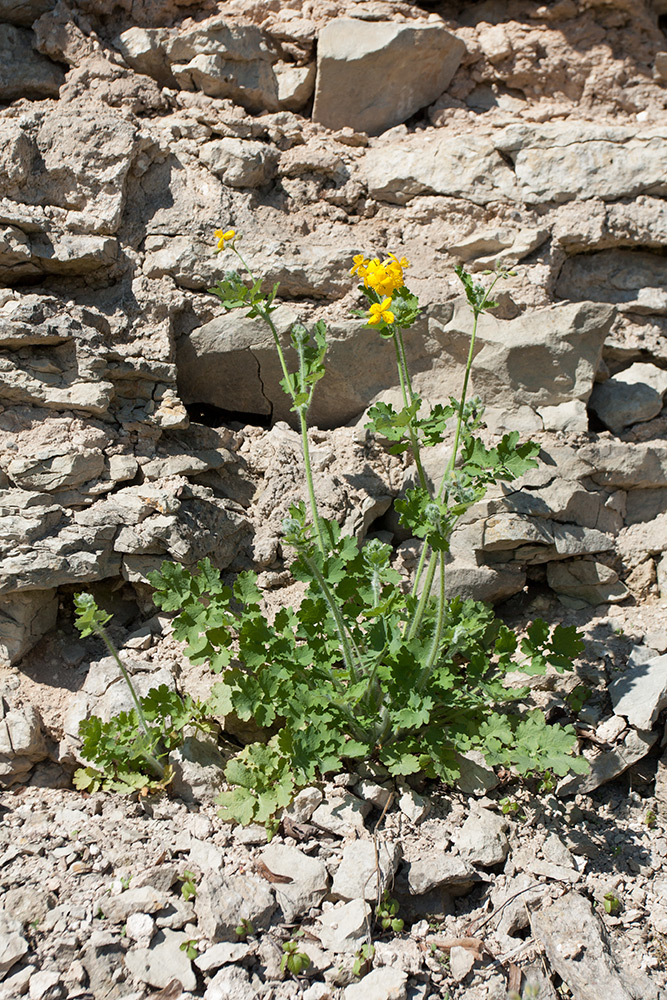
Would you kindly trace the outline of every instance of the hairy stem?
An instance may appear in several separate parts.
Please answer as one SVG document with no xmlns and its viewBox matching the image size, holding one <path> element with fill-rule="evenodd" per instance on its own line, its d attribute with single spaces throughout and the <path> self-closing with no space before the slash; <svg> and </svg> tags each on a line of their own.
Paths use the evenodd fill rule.
<svg viewBox="0 0 667 1000">
<path fill-rule="evenodd" d="M 316 581 L 333 618 L 340 641 L 343 660 L 353 682 L 357 681 L 363 668 L 360 654 L 339 609 L 334 596 L 316 562 L 303 553 L 301 557 Z M 355 656 L 357 661 L 355 665 Z"/>
<path fill-rule="evenodd" d="M 138 697 L 130 676 L 105 628 L 101 624 L 94 625 L 94 630 L 98 636 L 102 639 L 118 666 L 129 690 L 136 709 L 142 731 L 145 735 L 149 735 L 149 731 L 139 698 Z M 164 776 L 164 768 L 154 756 L 147 752 L 142 753 L 149 764 L 154 768 L 161 778 Z"/>
<path fill-rule="evenodd" d="M 404 406 L 407 409 L 414 399 L 405 357 L 404 349 L 400 327 L 392 326 L 393 340 L 395 348 L 399 378 Z M 426 477 L 422 466 L 418 436 L 415 430 L 412 417 L 409 419 L 408 430 L 413 456 L 416 464 L 419 482 L 422 489 L 427 490 L 428 488 Z"/>
</svg>

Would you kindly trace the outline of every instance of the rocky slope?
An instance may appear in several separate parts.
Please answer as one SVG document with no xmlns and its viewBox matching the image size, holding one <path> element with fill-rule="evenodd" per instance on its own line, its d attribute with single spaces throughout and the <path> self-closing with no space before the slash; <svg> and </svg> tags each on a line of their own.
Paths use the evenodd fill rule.
<svg viewBox="0 0 667 1000">
<path fill-rule="evenodd" d="M 484 399 L 489 435 L 517 428 L 542 444 L 541 465 L 512 494 L 493 496 L 473 510 L 455 535 L 448 578 L 459 593 L 504 603 L 503 614 L 518 621 L 538 612 L 585 627 L 589 656 L 566 687 L 585 681 L 593 695 L 582 716 L 595 766 L 582 809 L 613 800 L 605 781 L 657 764 L 658 725 L 667 700 L 664 615 L 667 592 L 667 355 L 664 262 L 667 243 L 667 6 L 659 0 L 561 0 L 548 4 L 301 0 L 254 2 L 0 0 L 0 782 L 11 788 L 39 785 L 25 794 L 49 827 L 77 754 L 77 724 L 86 711 L 113 711 L 112 680 L 95 644 L 78 642 L 72 626 L 72 593 L 87 586 L 115 613 L 116 638 L 149 686 L 159 675 L 185 689 L 206 690 L 207 677 L 193 674 L 151 603 L 145 575 L 167 557 L 190 564 L 207 555 L 224 571 L 255 566 L 270 605 L 293 599 L 280 541 L 280 519 L 300 488 L 298 445 L 269 337 L 248 319 L 224 315 L 207 291 L 226 265 L 213 254 L 215 227 L 235 226 L 252 269 L 280 285 L 277 326 L 285 335 L 295 319 L 326 319 L 330 333 L 328 368 L 313 405 L 316 488 L 324 509 L 360 538 L 378 530 L 396 545 L 398 562 L 408 573 L 416 557 L 416 541 L 402 535 L 392 505 L 414 472 L 364 432 L 364 411 L 372 401 L 396 398 L 394 362 L 385 342 L 349 314 L 359 302 L 349 271 L 353 254 L 399 251 L 410 259 L 409 283 L 426 308 L 407 345 L 418 391 L 431 404 L 459 391 L 471 325 L 453 269 L 460 262 L 476 274 L 499 263 L 515 271 L 482 327 L 471 389 Z M 33 915 L 3 930 L 16 996 L 128 996 L 142 982 L 165 987 L 137 971 L 157 927 L 214 942 L 199 916 L 141 925 L 135 938 L 117 928 L 93 939 L 97 882 L 76 890 L 62 872 L 114 829 L 105 807 L 72 802 L 71 809 L 103 818 L 70 857 L 71 822 L 56 820 L 62 844 L 23 831 L 35 884 L 45 883 L 45 912 L 67 900 L 57 935 L 22 937 Z M 650 869 L 635 859 L 628 892 L 653 923 L 635 943 L 659 987 L 664 917 L 654 903 Z M 410 966 L 380 995 L 439 996 L 446 986 L 424 964 L 428 937 L 413 925 Z M 260 944 L 240 953 L 239 995 L 302 995 L 291 980 L 279 986 Z M 623 829 L 658 811 L 643 851 L 658 859 L 664 842 L 658 785 L 647 785 Z M 19 796 L 7 798 L 9 887 L 20 887 L 24 861 L 12 845 L 26 822 Z M 113 957 L 114 987 L 84 964 L 79 981 L 61 979 L 72 955 L 87 947 Z M 530 931 L 575 997 L 589 998 L 553 957 L 551 930 L 536 917 Z M 184 987 L 211 1000 L 233 989 L 198 966 Z M 455 997 L 496 996 L 469 971 L 447 986 Z M 548 709 L 561 712 L 565 690 L 548 688 L 534 695 Z M 78 943 L 52 949 L 70 919 L 81 921 Z M 493 890 L 524 868 L 520 852 Z M 326 868 L 327 848 L 314 835 L 312 851 Z M 426 470 L 435 477 L 447 453 L 444 445 Z M 458 822 L 474 807 L 463 789 Z M 118 955 L 131 940 L 135 958 L 122 965 Z M 331 893 L 323 874 L 315 910 Z M 616 984 L 619 997 L 652 995 Z M 598 891 L 574 859 L 586 893 Z M 293 919 L 284 908 L 271 916 L 272 926 Z M 634 680 L 646 697 L 628 704 Z M 168 896 L 176 879 L 152 886 Z M 164 821 L 179 826 L 177 803 Z M 220 848 L 227 842 L 210 812 Z M 474 894 L 459 912 L 483 904 Z M 403 822 L 393 806 L 386 824 Z"/>
</svg>

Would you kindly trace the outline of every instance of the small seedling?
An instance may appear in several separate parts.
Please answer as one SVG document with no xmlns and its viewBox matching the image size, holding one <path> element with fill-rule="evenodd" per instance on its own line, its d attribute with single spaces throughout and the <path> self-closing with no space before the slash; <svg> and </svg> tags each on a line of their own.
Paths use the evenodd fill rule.
<svg viewBox="0 0 667 1000">
<path fill-rule="evenodd" d="M 644 820 L 645 824 L 648 829 L 652 829 L 656 826 L 657 818 L 656 813 L 652 810 L 648 810 Z"/>
<path fill-rule="evenodd" d="M 396 916 L 399 909 L 399 903 L 394 899 L 390 898 L 387 892 L 385 892 L 380 903 L 377 908 L 376 913 L 376 920 L 384 930 L 391 930 L 396 933 L 400 933 L 403 929 L 404 925 L 404 921 Z"/>
<path fill-rule="evenodd" d="M 196 939 L 188 939 L 179 946 L 180 950 L 184 952 L 189 960 L 192 961 L 199 956 L 199 952 Z"/>
<path fill-rule="evenodd" d="M 280 969 L 282 973 L 288 972 L 295 976 L 299 976 L 303 972 L 310 966 L 311 962 L 309 956 L 304 953 L 299 951 L 299 938 L 303 937 L 303 931 L 300 930 L 295 933 L 291 939 L 284 943 L 282 947 L 283 953 L 281 960 Z"/>
<path fill-rule="evenodd" d="M 186 869 L 183 873 L 183 882 L 181 888 L 181 897 L 187 902 L 195 898 L 197 894 L 197 888 L 194 880 L 195 876 L 193 872 Z"/>
<path fill-rule="evenodd" d="M 236 927 L 235 932 L 239 939 L 244 940 L 255 933 L 255 930 L 252 923 L 246 918 L 242 918 Z"/>
<path fill-rule="evenodd" d="M 611 916 L 615 916 L 620 912 L 622 904 L 618 897 L 615 896 L 613 892 L 609 892 L 604 895 L 603 904 L 606 913 Z"/>
<path fill-rule="evenodd" d="M 499 802 L 503 815 L 509 815 L 521 820 L 525 819 L 521 804 L 513 798 L 505 797 Z"/>
<path fill-rule="evenodd" d="M 556 784 L 556 780 L 553 774 L 548 770 L 541 778 L 538 785 L 538 794 L 548 794 L 552 792 Z"/>
<path fill-rule="evenodd" d="M 565 696 L 565 700 L 572 712 L 576 715 L 580 712 L 585 702 L 589 699 L 592 692 L 585 684 L 577 684 L 574 689 Z"/>
<path fill-rule="evenodd" d="M 352 972 L 356 977 L 360 976 L 363 972 L 364 976 L 368 971 L 375 954 L 375 946 L 371 943 L 365 943 L 355 955 Z"/>
<path fill-rule="evenodd" d="M 432 942 L 430 946 L 430 953 L 432 957 L 438 961 L 441 966 L 448 969 L 450 965 L 450 960 L 449 955 L 439 950 L 436 944 Z"/>
<path fill-rule="evenodd" d="M 121 876 L 119 879 L 121 886 L 124 891 L 128 889 L 130 885 L 132 878 L 130 874 L 125 876 Z"/>
</svg>

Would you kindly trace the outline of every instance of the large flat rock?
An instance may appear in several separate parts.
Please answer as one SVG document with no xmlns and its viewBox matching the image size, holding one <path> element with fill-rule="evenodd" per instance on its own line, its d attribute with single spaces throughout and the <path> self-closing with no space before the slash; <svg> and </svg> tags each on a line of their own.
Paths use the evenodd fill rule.
<svg viewBox="0 0 667 1000">
<path fill-rule="evenodd" d="M 317 73 L 313 119 L 333 129 L 348 127 L 374 136 L 406 120 L 422 108 L 435 101 L 448 86 L 462 59 L 465 49 L 462 41 L 439 25 L 368 21 L 339 17 L 329 22 L 319 33 Z"/>
</svg>

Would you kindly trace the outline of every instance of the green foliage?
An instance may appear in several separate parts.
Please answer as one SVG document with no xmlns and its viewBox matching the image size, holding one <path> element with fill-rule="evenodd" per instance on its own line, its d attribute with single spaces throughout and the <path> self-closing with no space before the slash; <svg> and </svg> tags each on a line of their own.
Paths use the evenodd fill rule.
<svg viewBox="0 0 667 1000">
<path fill-rule="evenodd" d="M 657 817 L 655 811 L 648 809 L 645 817 L 644 822 L 647 828 L 651 829 L 655 828 L 657 821 Z"/>
<path fill-rule="evenodd" d="M 291 939 L 284 943 L 282 947 L 283 953 L 281 960 L 280 969 L 283 974 L 287 971 L 293 975 L 298 976 L 310 967 L 311 961 L 308 955 L 299 951 L 299 940 L 303 935 L 304 931 L 298 930 Z"/>
<path fill-rule="evenodd" d="M 197 946 L 198 943 L 196 939 L 189 939 L 184 941 L 179 945 L 179 949 L 184 952 L 188 959 L 192 961 L 199 956 L 199 950 Z"/>
<path fill-rule="evenodd" d="M 353 975 L 358 977 L 366 974 L 369 970 L 375 954 L 375 946 L 371 943 L 366 943 L 356 952 L 352 969 Z"/>
<path fill-rule="evenodd" d="M 390 930 L 396 933 L 400 933 L 404 927 L 404 921 L 396 916 L 399 910 L 399 905 L 397 901 L 389 896 L 388 892 L 385 891 L 377 908 L 375 916 L 377 922 L 384 931 Z"/>
<path fill-rule="evenodd" d="M 586 685 L 580 682 L 572 691 L 565 695 L 565 700 L 573 713 L 578 715 L 586 701 L 591 697 L 591 689 Z"/>
<path fill-rule="evenodd" d="M 255 932 L 254 926 L 252 925 L 251 921 L 246 918 L 242 918 L 236 927 L 235 932 L 238 938 L 242 940 L 246 940 L 248 936 L 252 936 Z"/>
<path fill-rule="evenodd" d="M 112 616 L 98 607 L 93 597 L 88 593 L 81 593 L 74 596 L 75 620 L 76 626 L 83 638 L 87 637 L 92 634 L 98 634 L 108 624 Z"/>
<path fill-rule="evenodd" d="M 183 874 L 181 888 L 181 897 L 187 902 L 195 898 L 197 894 L 197 888 L 195 880 L 195 876 L 193 872 L 186 869 Z"/>
<path fill-rule="evenodd" d="M 183 743 L 182 730 L 189 725 L 203 732 L 208 729 L 208 709 L 204 704 L 196 701 L 188 695 L 184 698 L 162 685 L 151 690 L 140 701 L 146 719 L 151 723 L 145 733 L 142 729 L 138 712 L 134 709 L 119 713 L 106 723 L 94 715 L 80 723 L 81 752 L 88 765 L 77 770 L 74 776 L 74 787 L 91 792 L 102 790 L 126 794 L 144 791 L 159 791 L 169 785 L 172 775 L 169 765 L 156 767 L 156 763 L 167 759 L 169 752 Z"/>
<path fill-rule="evenodd" d="M 244 308 L 248 310 L 245 315 L 249 318 L 253 318 L 268 315 L 276 309 L 274 302 L 279 287 L 276 283 L 268 294 L 262 293 L 262 280 L 257 280 L 248 285 L 236 270 L 229 270 L 225 275 L 209 292 L 217 296 L 224 308 L 228 311 Z"/>
<path fill-rule="evenodd" d="M 404 526 L 424 542 L 423 576 L 406 593 L 392 564 L 392 547 L 373 539 L 360 548 L 355 538 L 342 535 L 338 522 L 320 517 L 313 488 L 305 415 L 325 370 L 326 328 L 317 322 L 310 333 L 298 323 L 291 330 L 291 346 L 299 364 L 291 374 L 271 317 L 277 288 L 266 294 L 248 270 L 248 281 L 229 271 L 213 290 L 226 309 L 245 309 L 247 317 L 263 319 L 272 331 L 283 373 L 282 383 L 301 425 L 309 504 L 294 502 L 284 523 L 284 543 L 293 550 L 292 575 L 307 586 L 300 606 L 283 608 L 269 622 L 254 573 L 241 573 L 230 590 L 207 558 L 193 571 L 169 562 L 150 575 L 156 606 L 174 614 L 173 630 L 193 664 L 207 664 L 220 676 L 205 706 L 161 688 L 135 703 L 137 709 L 104 723 L 94 717 L 81 725 L 89 767 L 78 772 L 79 787 L 131 790 L 162 786 L 169 778 L 160 762 L 181 742 L 185 725 L 204 727 L 208 716 L 235 716 L 266 731 L 265 739 L 251 743 L 229 760 L 224 773 L 229 786 L 219 799 L 223 818 L 241 823 L 262 822 L 271 833 L 298 789 L 365 760 L 379 764 L 398 777 L 416 773 L 451 783 L 458 777 L 460 755 L 480 749 L 491 766 L 499 765 L 521 775 L 581 773 L 588 768 L 584 759 L 571 756 L 577 739 L 573 727 L 548 725 L 542 712 L 521 704 L 530 691 L 508 685 L 507 673 L 544 674 L 549 667 L 567 671 L 583 646 L 574 629 L 534 621 L 521 641 L 482 603 L 446 595 L 442 569 L 454 527 L 492 483 L 514 481 L 535 465 L 539 447 L 511 432 L 492 448 L 474 436 L 484 412 L 478 399 L 453 399 L 420 416 L 421 399 L 412 391 L 401 331 L 415 322 L 420 311 L 416 297 L 402 286 L 391 294 L 394 323 L 381 325 L 376 332 L 394 342 L 403 401 L 402 410 L 379 402 L 369 411 L 370 426 L 396 455 L 409 450 L 416 463 L 418 484 L 394 504 Z M 450 419 L 454 424 L 453 454 L 439 487 L 429 484 L 421 465 L 420 450 L 442 442 Z M 476 321 L 492 305 L 488 295 L 501 274 L 485 289 L 459 270 Z M 103 635 L 105 623 L 85 600 L 78 611 L 82 627 Z M 387 898 L 377 913 L 384 930 L 403 926 Z M 284 967 L 295 974 L 303 967 L 295 941 L 285 946 Z M 441 584 L 437 596 L 431 596 L 431 585 L 439 569 Z M 370 303 L 381 301 L 376 291 L 361 286 Z"/>
<path fill-rule="evenodd" d="M 615 916 L 622 910 L 622 904 L 619 898 L 612 892 L 609 892 L 604 895 L 603 902 L 604 910 L 608 915 Z"/>
</svg>

